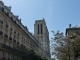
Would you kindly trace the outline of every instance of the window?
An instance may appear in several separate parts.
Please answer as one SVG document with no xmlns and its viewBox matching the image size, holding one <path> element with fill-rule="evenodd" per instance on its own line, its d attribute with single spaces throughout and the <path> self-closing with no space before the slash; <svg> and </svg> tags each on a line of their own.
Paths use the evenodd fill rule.
<svg viewBox="0 0 80 60">
<path fill-rule="evenodd" d="M 4 8 L 2 6 L 2 12 L 4 12 Z"/>
<path fill-rule="evenodd" d="M 10 40 L 12 40 L 12 37 L 9 37 Z"/>
<path fill-rule="evenodd" d="M 15 38 L 17 37 L 14 36 L 13 42 L 16 42 Z"/>
<path fill-rule="evenodd" d="M 16 34 L 16 31 L 13 32 Z"/>
<path fill-rule="evenodd" d="M 3 20 L 0 16 L 0 23 L 4 24 L 3 23 Z"/>
<path fill-rule="evenodd" d="M 18 44 L 19 44 L 18 40 L 17 43 Z"/>
<path fill-rule="evenodd" d="M 16 42 L 15 38 L 13 41 Z"/>
<path fill-rule="evenodd" d="M 12 31 L 12 28 L 9 29 Z"/>
<path fill-rule="evenodd" d="M 27 43 L 27 40 L 26 41 Z"/>
<path fill-rule="evenodd" d="M 8 38 L 8 35 L 6 34 L 3 35 L 7 38 Z"/>
<path fill-rule="evenodd" d="M 11 17 L 11 20 L 13 20 L 13 17 Z"/>
<path fill-rule="evenodd" d="M 12 40 L 12 35 L 10 31 L 10 34 L 9 39 Z"/>
<path fill-rule="evenodd" d="M 8 29 L 8 25 L 6 21 L 6 26 Z"/>
<path fill-rule="evenodd" d="M 23 40 L 23 37 L 22 38 Z"/>
<path fill-rule="evenodd" d="M 0 35 L 2 35 L 3 34 L 2 29 L 0 26 Z"/>
<path fill-rule="evenodd" d="M 18 35 L 19 37 L 19 32 Z"/>
<path fill-rule="evenodd" d="M 9 13 L 7 11 L 6 15 L 9 17 Z"/>
<path fill-rule="evenodd" d="M 43 34 L 43 25 L 41 23 L 41 34 Z"/>
<path fill-rule="evenodd" d="M 1 19 L 0 22 L 1 23 L 3 24 L 3 21 Z"/>
<path fill-rule="evenodd" d="M 39 23 L 38 25 L 38 35 L 39 33 Z"/>
</svg>

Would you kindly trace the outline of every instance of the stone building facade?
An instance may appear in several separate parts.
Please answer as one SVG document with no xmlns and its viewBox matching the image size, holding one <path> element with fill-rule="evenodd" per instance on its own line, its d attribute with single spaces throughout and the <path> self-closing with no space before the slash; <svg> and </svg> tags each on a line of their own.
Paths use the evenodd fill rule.
<svg viewBox="0 0 80 60">
<path fill-rule="evenodd" d="M 0 60 L 4 60 L 2 59 L 9 60 L 23 60 L 20 58 L 22 58 L 20 53 L 22 52 L 20 51 L 19 47 L 24 46 L 25 46 L 26 49 L 31 50 L 32 49 L 40 55 L 48 58 L 48 60 L 50 60 L 50 55 L 49 44 L 49 38 L 47 37 L 48 36 L 50 35 L 47 33 L 47 36 L 46 35 L 44 34 L 45 35 L 41 37 L 45 37 L 43 41 L 42 42 L 38 42 L 38 41 L 28 30 L 26 26 L 25 26 L 21 23 L 21 19 L 19 19 L 17 15 L 16 17 L 11 11 L 11 6 L 9 7 L 4 5 L 4 4 L 1 0 L 0 3 Z M 46 39 L 45 40 L 46 36 L 48 39 Z M 48 31 L 44 32 L 46 33 L 46 32 Z M 47 51 L 47 55 L 46 53 Z M 43 42 L 44 41 L 44 44 Z M 44 45 L 41 45 L 42 44 Z"/>
<path fill-rule="evenodd" d="M 44 18 L 41 20 L 36 20 L 34 26 L 34 35 L 37 40 L 40 44 L 45 52 L 46 52 L 46 57 L 47 55 L 49 60 L 50 57 L 50 47 L 49 43 L 50 45 L 49 38 L 49 33 L 47 28 L 46 23 L 44 19 Z"/>
<path fill-rule="evenodd" d="M 80 26 L 77 26 L 77 25 L 73 27 L 73 26 L 70 25 L 72 24 L 69 24 L 69 28 L 66 28 L 66 34 L 67 36 L 72 34 L 75 33 L 80 36 Z"/>
</svg>

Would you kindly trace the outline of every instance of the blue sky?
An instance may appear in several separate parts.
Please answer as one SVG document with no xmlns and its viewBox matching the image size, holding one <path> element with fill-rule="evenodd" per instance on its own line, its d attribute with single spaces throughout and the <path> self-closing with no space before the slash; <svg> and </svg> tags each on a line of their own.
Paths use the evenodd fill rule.
<svg viewBox="0 0 80 60">
<path fill-rule="evenodd" d="M 35 20 L 39 20 L 44 18 L 46 22 L 46 24 L 48 28 L 49 32 L 49 36 L 50 38 L 53 37 L 52 32 L 51 34 L 52 29 L 54 31 L 60 30 L 60 31 L 65 33 L 66 28 L 68 28 L 69 24 L 72 24 L 72 26 L 79 25 L 80 25 L 80 0 L 1 0 L 3 1 L 5 5 L 13 7 L 12 8 L 12 10 L 11 10 L 14 14 L 15 15 L 19 15 L 19 18 L 23 19 L 21 20 L 23 24 L 27 26 L 30 32 L 34 33 L 34 26 Z"/>
<path fill-rule="evenodd" d="M 14 14 L 15 15 L 19 15 L 19 18 L 23 19 L 21 20 L 23 24 L 27 26 L 30 32 L 34 33 L 34 24 L 35 20 L 39 20 L 44 18 L 46 22 L 50 35 L 50 38 L 53 36 L 51 32 L 52 30 L 55 31 L 60 30 L 60 31 L 65 33 L 66 28 L 68 28 L 69 24 L 72 24 L 73 26 L 78 25 L 80 25 L 79 20 L 80 22 L 80 0 L 1 0 L 3 1 L 5 5 L 13 7 L 12 8 L 12 10 L 11 10 Z"/>
</svg>

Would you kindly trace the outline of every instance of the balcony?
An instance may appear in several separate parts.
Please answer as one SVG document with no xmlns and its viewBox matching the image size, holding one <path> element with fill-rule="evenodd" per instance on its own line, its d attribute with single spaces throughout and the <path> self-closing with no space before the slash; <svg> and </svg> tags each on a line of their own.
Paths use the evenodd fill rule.
<svg viewBox="0 0 80 60">
<path fill-rule="evenodd" d="M 12 40 L 12 37 L 9 37 L 9 40 Z"/>
<path fill-rule="evenodd" d="M 13 20 L 13 17 L 10 17 L 8 11 L 7 14 L 4 10 L 4 8 L 0 8 L 1 11 L 12 21 L 21 29 L 21 27 L 16 23 L 17 22 Z"/>
<path fill-rule="evenodd" d="M 6 38 L 8 38 L 8 35 L 6 34 L 3 36 Z"/>
<path fill-rule="evenodd" d="M 18 49 L 14 48 L 11 47 L 4 44 L 0 43 L 0 47 L 5 49 L 6 50 L 11 51 L 11 52 L 20 54 L 21 52 L 19 48 Z"/>
</svg>

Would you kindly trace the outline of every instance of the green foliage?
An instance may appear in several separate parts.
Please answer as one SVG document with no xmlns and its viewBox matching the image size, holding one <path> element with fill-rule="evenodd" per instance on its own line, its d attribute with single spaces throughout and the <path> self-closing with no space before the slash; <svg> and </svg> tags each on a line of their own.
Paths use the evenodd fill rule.
<svg viewBox="0 0 80 60">
<path fill-rule="evenodd" d="M 44 57 L 45 58 L 42 57 L 32 50 L 29 50 L 25 52 L 22 57 L 22 60 L 48 60 Z"/>
</svg>

